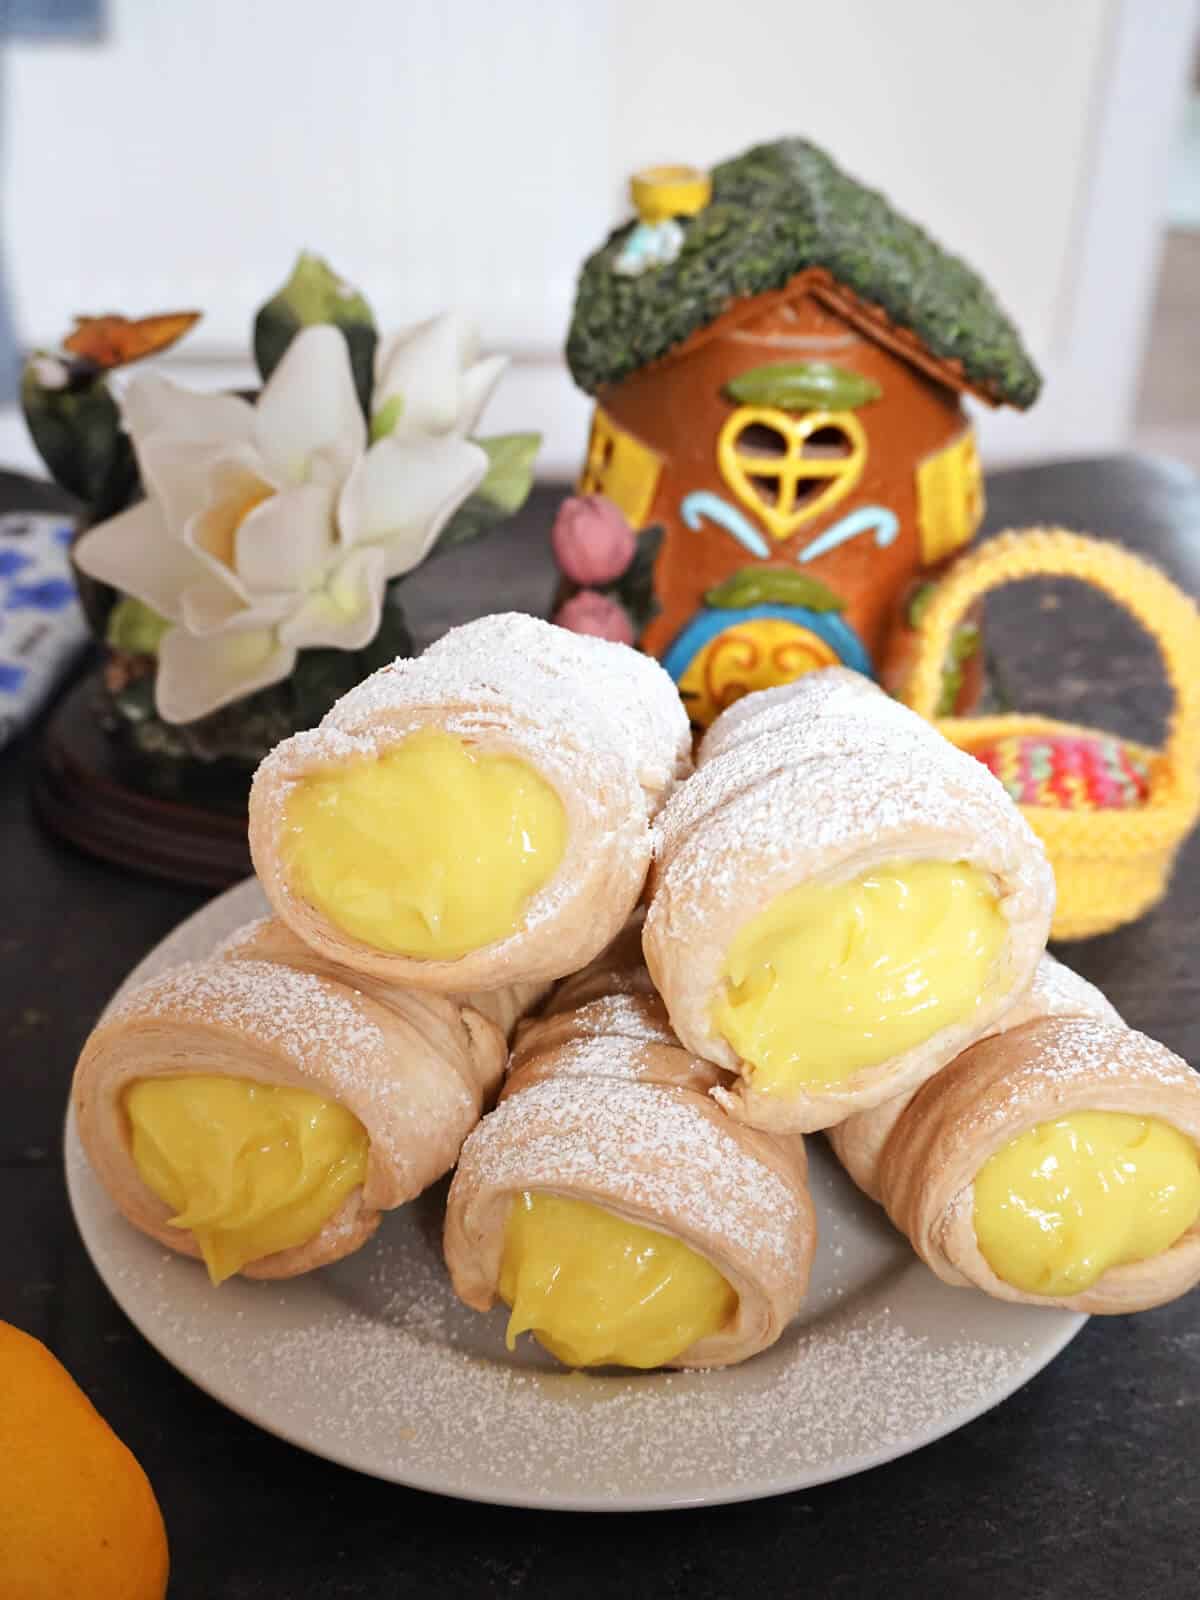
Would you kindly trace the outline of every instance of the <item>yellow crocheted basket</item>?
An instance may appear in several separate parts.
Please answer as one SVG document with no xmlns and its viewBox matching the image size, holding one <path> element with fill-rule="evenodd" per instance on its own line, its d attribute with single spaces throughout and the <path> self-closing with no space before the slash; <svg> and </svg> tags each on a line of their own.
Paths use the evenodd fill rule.
<svg viewBox="0 0 1200 1600">
<path fill-rule="evenodd" d="M 1052 936 L 1060 940 L 1080 939 L 1111 930 L 1139 917 L 1164 896 L 1177 850 L 1200 816 L 1200 617 L 1195 604 L 1154 567 L 1120 547 L 1057 528 L 1035 528 L 1002 533 L 950 567 L 920 619 L 917 653 L 901 697 L 959 747 L 986 760 L 1021 804 L 1021 810 L 1044 842 L 1056 875 L 1058 896 Z M 1110 734 L 1037 716 L 1005 715 L 974 718 L 936 718 L 942 673 L 954 630 L 975 600 L 998 586 L 1033 577 L 1073 577 L 1100 589 L 1127 610 L 1157 642 L 1174 699 L 1165 746 L 1160 750 L 1119 740 Z"/>
</svg>

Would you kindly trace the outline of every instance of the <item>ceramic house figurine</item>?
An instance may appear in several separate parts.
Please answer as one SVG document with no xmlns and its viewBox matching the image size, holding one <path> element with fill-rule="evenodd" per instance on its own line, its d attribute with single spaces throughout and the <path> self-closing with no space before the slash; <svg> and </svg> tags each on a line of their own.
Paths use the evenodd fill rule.
<svg viewBox="0 0 1200 1600">
<path fill-rule="evenodd" d="M 699 726 L 740 695 L 836 661 L 885 678 L 905 651 L 910 609 L 929 575 L 971 539 L 984 511 L 980 467 L 962 396 L 1024 408 L 1034 402 L 1041 382 L 1014 328 L 976 274 L 805 140 L 789 139 L 759 146 L 705 174 L 690 168 L 652 168 L 632 181 L 638 220 L 617 230 L 583 267 L 566 350 L 573 378 L 597 399 L 581 492 L 611 500 L 635 530 L 663 529 L 653 570 L 655 612 L 638 641 L 667 665 Z M 959 641 L 950 703 L 956 702 L 979 630 L 971 627 Z"/>
</svg>

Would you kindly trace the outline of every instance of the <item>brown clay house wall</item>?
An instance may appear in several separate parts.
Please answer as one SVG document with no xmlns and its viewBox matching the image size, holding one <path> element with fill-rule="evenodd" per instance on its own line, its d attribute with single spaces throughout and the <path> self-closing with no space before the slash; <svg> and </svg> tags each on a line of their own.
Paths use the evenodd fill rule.
<svg viewBox="0 0 1200 1600">
<path fill-rule="evenodd" d="M 681 511 L 688 496 L 706 490 L 740 511 L 766 541 L 766 564 L 810 573 L 848 601 L 844 614 L 878 667 L 898 593 L 923 564 L 917 522 L 916 466 L 962 434 L 967 424 L 958 396 L 860 332 L 834 310 L 815 299 L 799 279 L 784 292 L 740 304 L 660 362 L 640 370 L 598 397 L 604 412 L 660 458 L 660 476 L 643 526 L 661 522 L 667 532 L 655 573 L 662 611 L 646 631 L 644 647 L 660 655 L 703 604 L 704 592 L 734 572 L 763 562 L 707 516 L 696 529 L 685 525 Z M 738 405 L 722 392 L 736 374 L 770 362 L 823 361 L 863 374 L 878 383 L 882 395 L 854 412 L 865 438 L 865 461 L 855 485 L 832 505 L 820 509 L 784 538 L 775 537 L 752 507 L 740 501 L 718 468 L 717 439 Z M 817 537 L 856 510 L 874 506 L 894 513 L 900 530 L 892 542 L 880 548 L 871 530 L 862 533 L 806 563 L 798 559 Z M 767 482 L 767 499 L 775 499 L 774 484 Z M 771 446 L 769 429 L 758 438 Z"/>
</svg>

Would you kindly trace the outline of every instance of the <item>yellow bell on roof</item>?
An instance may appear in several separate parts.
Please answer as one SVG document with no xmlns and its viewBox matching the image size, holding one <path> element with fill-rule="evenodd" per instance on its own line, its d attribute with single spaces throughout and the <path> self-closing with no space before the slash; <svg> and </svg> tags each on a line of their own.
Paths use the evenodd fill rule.
<svg viewBox="0 0 1200 1600">
<path fill-rule="evenodd" d="M 659 165 L 643 169 L 633 175 L 630 181 L 631 198 L 641 221 L 650 224 L 662 222 L 674 217 L 695 215 L 706 207 L 711 198 L 712 187 L 709 175 L 700 169 L 686 165 Z"/>
</svg>

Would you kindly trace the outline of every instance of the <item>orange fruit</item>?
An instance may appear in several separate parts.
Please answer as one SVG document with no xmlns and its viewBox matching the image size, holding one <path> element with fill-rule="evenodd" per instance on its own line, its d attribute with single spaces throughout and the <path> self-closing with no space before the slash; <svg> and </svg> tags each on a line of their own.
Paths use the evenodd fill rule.
<svg viewBox="0 0 1200 1600">
<path fill-rule="evenodd" d="M 40 1341 L 0 1321 L 0 1592 L 5 1600 L 164 1600 L 168 1575 L 168 1549 L 161 1512 L 144 1471 L 59 1362 Z"/>
</svg>

